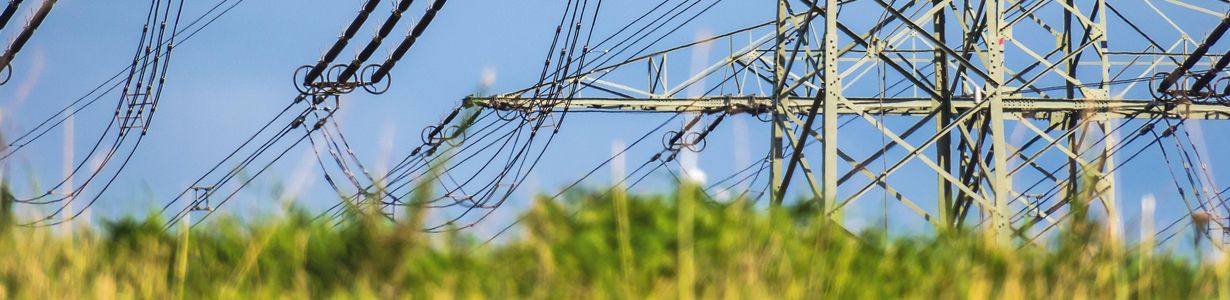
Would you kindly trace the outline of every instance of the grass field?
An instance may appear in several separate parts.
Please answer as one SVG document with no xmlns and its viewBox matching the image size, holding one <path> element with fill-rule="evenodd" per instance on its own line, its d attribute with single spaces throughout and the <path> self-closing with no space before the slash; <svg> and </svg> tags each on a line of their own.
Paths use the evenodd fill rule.
<svg viewBox="0 0 1230 300">
<path fill-rule="evenodd" d="M 429 234 L 420 231 L 423 212 L 410 210 L 406 219 L 396 223 L 363 216 L 358 207 L 340 227 L 311 221 L 313 215 L 292 208 L 282 217 L 246 223 L 220 217 L 190 233 L 162 230 L 162 221 L 155 218 L 110 221 L 95 229 L 80 229 L 70 237 L 46 230 L 6 226 L 0 234 L 0 249 L 7 249 L 0 263 L 0 298 L 37 299 L 125 298 L 431 298 L 568 298 L 573 299 L 638 298 L 767 298 L 776 299 L 823 298 L 1116 299 L 1125 298 L 1230 299 L 1230 265 L 1202 263 L 1181 256 L 1141 252 L 1110 238 L 1095 221 L 1074 221 L 1046 246 L 1002 247 L 989 242 L 979 233 L 964 229 L 936 236 L 886 237 L 877 231 L 852 234 L 826 228 L 809 209 L 798 207 L 769 212 L 740 201 L 722 204 L 698 200 L 696 189 L 685 187 L 670 195 L 631 195 L 582 192 L 570 194 L 566 203 L 538 200 L 526 213 L 510 239 L 479 247 L 481 240 L 464 232 Z"/>
</svg>

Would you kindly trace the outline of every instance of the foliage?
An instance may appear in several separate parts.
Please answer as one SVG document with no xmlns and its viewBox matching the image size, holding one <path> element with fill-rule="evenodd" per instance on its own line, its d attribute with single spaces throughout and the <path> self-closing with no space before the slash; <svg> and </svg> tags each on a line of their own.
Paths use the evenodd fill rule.
<svg viewBox="0 0 1230 300">
<path fill-rule="evenodd" d="M 820 222 L 804 209 L 765 210 L 744 201 L 717 203 L 700 200 L 694 187 L 682 187 L 673 195 L 628 195 L 595 191 L 569 193 L 564 201 L 536 200 L 512 236 L 480 247 L 479 239 L 462 232 L 431 234 L 420 232 L 421 212 L 411 213 L 410 221 L 390 222 L 354 211 L 336 227 L 299 209 L 288 209 L 286 216 L 257 222 L 218 219 L 188 233 L 176 230 L 164 231 L 157 217 L 108 221 L 97 229 L 79 228 L 71 236 L 44 229 L 7 228 L 0 236 L 0 249 L 9 249 L 0 263 L 0 298 L 76 299 L 81 298 L 444 298 L 787 298 L 1093 298 L 1225 298 L 1230 287 L 1227 265 L 1195 263 L 1181 257 L 1137 251 L 1109 237 L 1094 221 L 1075 222 L 1049 246 L 999 246 L 975 231 L 959 230 L 935 236 L 888 237 L 872 230 L 855 236 Z"/>
</svg>

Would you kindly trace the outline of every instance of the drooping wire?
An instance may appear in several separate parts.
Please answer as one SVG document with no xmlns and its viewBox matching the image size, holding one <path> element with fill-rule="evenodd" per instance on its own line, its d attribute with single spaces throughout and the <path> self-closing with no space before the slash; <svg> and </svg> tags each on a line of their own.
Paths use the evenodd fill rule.
<svg viewBox="0 0 1230 300">
<path fill-rule="evenodd" d="M 99 143 L 110 134 L 111 125 L 118 125 L 115 140 L 96 169 L 88 177 L 86 181 L 62 198 L 44 201 L 38 200 L 44 198 L 67 183 L 98 150 L 98 142 L 90 152 L 65 179 L 61 181 L 46 193 L 31 199 L 23 199 L 25 203 L 47 204 L 63 201 L 52 213 L 34 221 L 22 224 L 24 226 L 50 226 L 74 220 L 96 203 L 122 173 L 132 159 L 148 131 L 148 127 L 156 110 L 156 106 L 161 97 L 167 76 L 183 10 L 183 0 L 177 6 L 173 0 L 167 0 L 164 7 L 161 1 L 152 1 L 146 24 L 143 26 L 142 33 L 136 56 L 130 68 L 124 91 L 117 106 L 115 117 L 99 139 Z M 52 221 L 55 217 L 63 213 L 94 180 L 128 140 L 130 129 L 141 128 L 140 134 L 130 148 L 124 151 L 124 159 L 108 178 L 106 182 L 84 206 L 75 212 L 69 211 L 70 216 Z M 149 29 L 155 22 L 159 23 L 156 38 L 150 33 Z M 128 103 L 128 109 L 122 117 L 119 112 L 124 103 Z M 178 7 L 174 10 L 175 18 L 171 22 L 172 6 Z M 130 89 L 137 90 L 138 94 L 128 94 Z M 172 26 L 168 35 L 168 22 Z M 46 12 L 39 12 L 45 16 Z"/>
<path fill-rule="evenodd" d="M 311 106 L 298 116 L 280 133 L 276 134 L 262 146 L 257 148 L 253 153 L 239 163 L 232 171 L 225 175 L 211 187 L 220 187 L 228 182 L 238 174 L 240 170 L 245 169 L 268 150 L 276 143 L 284 137 L 289 130 L 305 124 L 305 118 L 309 112 L 314 112 L 320 109 L 318 105 L 323 103 L 327 98 L 332 97 L 335 102 L 340 102 L 338 95 L 312 95 L 310 98 L 305 91 L 299 91 L 302 93 L 296 99 L 295 103 L 308 99 Z M 414 42 L 424 31 L 431 20 L 439 10 L 443 8 L 444 0 L 436 0 L 432 4 L 427 13 L 412 30 L 406 41 L 401 44 L 390 58 L 385 64 L 380 65 L 375 78 L 382 78 L 386 77 L 396 61 L 405 55 Z M 322 128 L 329 122 L 339 105 L 331 109 L 326 108 L 327 114 L 318 117 L 316 124 L 311 129 L 306 132 L 304 136 L 291 144 L 283 151 L 273 158 L 255 174 L 250 178 L 237 185 L 232 193 L 228 194 L 225 198 L 216 204 L 220 206 L 225 204 L 235 197 L 235 195 L 246 186 L 256 177 L 265 171 L 284 156 L 288 152 L 317 131 L 326 132 Z M 342 149 L 348 153 L 348 155 L 354 155 L 349 149 L 348 141 L 347 143 L 343 135 L 338 137 L 343 141 L 340 146 L 335 142 L 327 142 L 332 139 L 330 133 L 325 133 L 326 144 L 331 144 L 334 149 Z M 177 220 L 185 216 L 191 211 L 192 205 L 188 205 L 175 214 L 165 226 L 168 229 L 175 224 Z M 320 77 L 308 75 L 302 86 L 310 86 Z M 197 220 L 193 226 L 200 224 L 216 210 L 210 209 L 202 218 Z M 401 10 L 394 10 L 394 16 L 390 17 L 394 25 L 400 18 Z M 188 189 L 165 207 L 168 208 L 175 202 L 187 194 Z M 377 39 L 382 39 L 381 35 L 387 35 L 387 31 L 382 26 L 382 31 L 377 33 Z M 338 82 L 345 83 L 349 76 L 345 76 L 336 80 Z M 217 191 L 212 189 L 205 194 L 206 199 Z M 199 182 L 208 176 L 218 167 L 216 167 L 197 181 Z M 340 126 L 335 123 L 335 127 L 339 135 L 341 134 Z M 411 4 L 408 2 L 403 3 L 399 3 L 399 8 Z M 221 161 L 219 165 L 228 161 L 234 154 Z M 263 129 L 252 136 L 254 137 L 261 135 L 265 129 Z M 246 141 L 236 152 L 242 150 L 244 146 L 249 145 Z M 352 157 L 352 161 L 358 162 L 358 158 Z M 335 45 L 339 43 L 346 43 L 340 39 Z M 367 176 L 369 180 L 375 180 L 371 176 Z M 355 182 L 355 187 L 360 187 L 359 183 Z M 279 118 L 275 117 L 271 124 Z M 344 163 L 342 168 L 347 168 Z M 366 15 L 360 18 L 366 19 Z M 386 25 L 390 22 L 386 20 Z M 347 32 L 351 31 L 348 27 Z M 313 138 L 312 143 L 316 142 Z M 377 82 L 380 80 L 371 80 Z M 364 174 L 368 173 L 364 170 Z"/>
</svg>

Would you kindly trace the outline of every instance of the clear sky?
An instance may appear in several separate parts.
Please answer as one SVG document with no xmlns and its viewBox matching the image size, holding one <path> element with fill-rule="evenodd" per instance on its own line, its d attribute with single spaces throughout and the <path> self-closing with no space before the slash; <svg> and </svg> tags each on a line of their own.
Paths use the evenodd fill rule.
<svg viewBox="0 0 1230 300">
<path fill-rule="evenodd" d="M 361 1 L 289 0 L 245 1 L 176 51 L 156 123 L 130 167 L 92 209 L 94 217 L 144 213 L 172 198 L 288 103 L 297 93 L 290 81 L 297 66 L 315 62 L 356 12 Z M 451 0 L 427 32 L 393 73 L 393 88 L 385 95 L 356 94 L 346 97 L 339 118 L 352 145 L 368 165 L 382 165 L 418 146 L 420 129 L 437 122 L 470 93 L 511 91 L 535 83 L 563 1 L 468 1 Z M 14 64 L 14 80 L 0 88 L 0 107 L 6 132 L 28 128 L 77 99 L 130 63 L 148 2 L 62 0 Z M 590 114 L 572 119 L 542 165 L 530 176 L 529 187 L 488 225 L 476 229 L 482 235 L 506 223 L 525 204 L 528 193 L 551 191 L 577 178 L 610 156 L 612 143 L 626 143 L 666 119 L 662 116 Z M 337 201 L 318 176 L 309 147 L 298 148 L 223 211 L 264 211 L 277 205 L 274 195 L 277 187 L 290 189 L 307 208 L 320 209 Z M 721 177 L 740 169 L 763 153 L 768 125 L 751 117 L 737 117 L 721 126 L 698 161 L 709 177 Z M 1173 211 L 1180 203 L 1161 159 L 1140 159 L 1120 173 L 1120 194 L 1126 222 L 1135 222 L 1141 196 L 1156 195 L 1162 211 Z M 770 20 L 774 7 L 729 0 L 717 6 L 694 26 L 686 27 L 655 49 Z M 67 134 L 61 127 L 6 164 L 20 176 L 46 184 L 62 178 Z M 114 92 L 72 120 L 73 163 L 80 161 L 109 118 L 117 96 Z M 890 183 L 918 198 L 933 198 L 934 178 L 917 164 L 889 177 Z M 610 33 L 654 4 L 649 2 L 606 1 L 598 31 Z M 856 228 L 880 222 L 880 196 L 871 196 L 846 214 Z M 1225 124 L 1201 122 L 1206 159 L 1228 146 Z M 889 218 L 906 232 L 923 223 L 902 206 L 890 202 Z M 857 138 L 873 129 L 863 127 L 841 146 L 855 153 L 869 153 L 881 140 Z M 1179 22 L 1209 29 L 1218 18 L 1192 12 L 1179 12 L 1177 16 L 1193 16 Z M 388 0 L 354 41 L 365 41 L 392 5 Z M 661 148 L 656 141 L 629 154 L 628 164 L 634 166 Z M 187 1 L 184 18 L 199 16 L 218 1 Z M 645 190 L 661 190 L 675 181 L 666 173 L 655 175 Z M 585 184 L 594 187 L 611 182 L 604 170 Z M 404 22 L 389 40 L 400 40 L 410 22 Z M 426 1 L 420 0 L 410 12 L 416 21 Z M 16 34 L 16 22 L 0 33 L 6 39 Z M 1008 128 L 1017 141 L 1025 135 L 1022 127 Z M 388 42 L 375 58 L 382 59 L 396 43 Z M 889 120 L 889 126 L 906 127 L 912 120 Z M 880 11 L 843 11 L 878 18 Z M 1214 173 L 1227 163 L 1208 158 Z M 489 89 L 479 90 L 484 76 L 495 81 Z M 1130 1 L 1125 6 L 1143 10 L 1143 1 Z M 1208 8 L 1224 12 L 1226 4 L 1205 4 Z M 1208 30 L 1187 33 L 1199 40 Z M 341 57 L 350 58 L 356 50 L 351 47 Z M 807 191 L 799 181 L 793 192 Z M 681 74 L 696 65 L 682 64 Z M 1126 29 L 1112 29 L 1112 34 L 1126 34 Z M 28 14 L 29 8 L 23 8 L 18 20 Z M 1213 52 L 1225 52 L 1225 44 Z"/>
</svg>

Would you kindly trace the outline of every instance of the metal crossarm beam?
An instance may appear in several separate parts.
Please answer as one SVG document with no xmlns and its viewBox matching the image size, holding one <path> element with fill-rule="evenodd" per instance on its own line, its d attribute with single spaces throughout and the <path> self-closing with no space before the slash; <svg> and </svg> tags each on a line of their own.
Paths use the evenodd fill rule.
<svg viewBox="0 0 1230 300">
<path fill-rule="evenodd" d="M 1162 111 L 1160 107 L 1144 100 L 1122 100 L 1100 99 L 1070 100 L 1020 97 L 1005 97 L 1003 105 L 1006 118 L 1049 120 L 1057 115 L 1076 113 L 1088 113 L 1103 119 L 1152 118 L 1230 120 L 1230 107 L 1209 103 L 1197 103 L 1185 104 L 1168 111 Z M 723 112 L 735 114 L 742 113 L 760 114 L 771 112 L 773 99 L 769 97 L 751 96 L 745 97 L 715 96 L 710 97 L 661 99 L 647 98 L 600 98 L 578 97 L 555 107 L 558 111 L 566 107 L 571 111 L 685 112 L 716 113 Z M 835 113 L 842 115 L 855 115 L 860 110 L 870 114 L 883 114 L 897 116 L 925 116 L 937 109 L 930 98 L 899 98 L 885 99 L 882 106 L 879 98 L 848 97 L 849 103 L 859 108 L 839 106 Z M 465 106 L 504 110 L 542 109 L 542 103 L 518 97 L 496 96 L 492 97 L 469 97 L 462 100 Z M 807 112 L 813 104 L 813 98 L 787 97 L 782 100 L 783 106 L 792 111 Z M 953 97 L 951 101 L 952 109 L 959 112 L 978 106 L 977 100 L 967 97 Z"/>
</svg>

